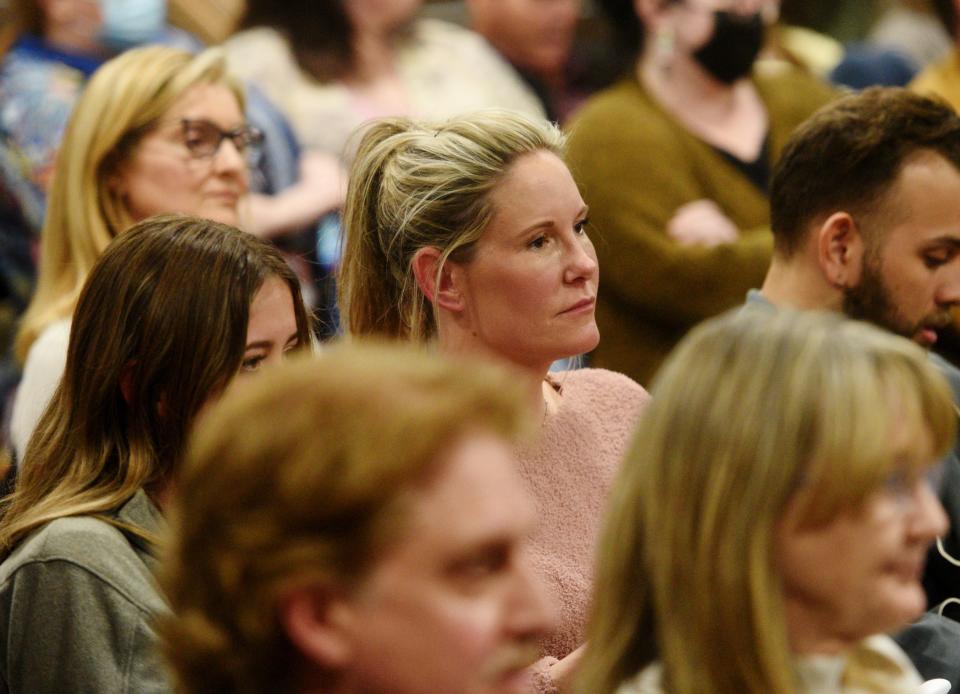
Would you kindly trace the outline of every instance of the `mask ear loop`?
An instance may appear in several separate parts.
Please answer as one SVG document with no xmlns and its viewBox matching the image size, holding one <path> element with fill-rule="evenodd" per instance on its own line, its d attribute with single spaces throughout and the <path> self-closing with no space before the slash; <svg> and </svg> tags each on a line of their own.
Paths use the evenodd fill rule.
<svg viewBox="0 0 960 694">
<path fill-rule="evenodd" d="M 937 550 L 941 557 L 952 565 L 960 567 L 960 561 L 951 555 L 944 549 L 942 538 L 938 537 L 936 541 Z M 960 604 L 960 598 L 953 597 L 946 599 L 937 606 L 937 614 L 942 617 L 944 609 L 949 605 L 954 604 Z"/>
<path fill-rule="evenodd" d="M 941 556 L 943 558 L 951 564 L 960 567 L 960 560 L 956 559 L 946 551 L 943 545 L 942 538 L 938 537 L 936 541 L 936 544 L 938 552 Z"/>
<path fill-rule="evenodd" d="M 956 598 L 948 598 L 941 603 L 937 608 L 937 612 L 938 616 L 944 617 L 943 612 L 948 605 L 956 603 L 956 604 L 960 604 L 960 599 Z"/>
</svg>

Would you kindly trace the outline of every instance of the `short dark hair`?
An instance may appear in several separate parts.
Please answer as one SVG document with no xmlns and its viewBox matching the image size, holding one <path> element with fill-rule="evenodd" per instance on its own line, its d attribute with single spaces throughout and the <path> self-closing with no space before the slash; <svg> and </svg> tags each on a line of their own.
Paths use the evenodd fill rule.
<svg viewBox="0 0 960 694">
<path fill-rule="evenodd" d="M 798 250 L 806 235 L 809 224 L 819 216 L 842 210 L 866 215 L 898 177 L 904 161 L 912 154 L 926 150 L 941 155 L 960 170 L 960 117 L 942 100 L 919 95 L 902 88 L 875 87 L 840 99 L 820 109 L 796 130 L 785 147 L 773 173 L 770 198 L 772 227 L 776 253 L 788 257 Z"/>
<path fill-rule="evenodd" d="M 957 28 L 958 18 L 955 0 L 931 0 L 930 4 L 935 13 L 948 33 L 955 39 L 957 38 Z"/>
</svg>

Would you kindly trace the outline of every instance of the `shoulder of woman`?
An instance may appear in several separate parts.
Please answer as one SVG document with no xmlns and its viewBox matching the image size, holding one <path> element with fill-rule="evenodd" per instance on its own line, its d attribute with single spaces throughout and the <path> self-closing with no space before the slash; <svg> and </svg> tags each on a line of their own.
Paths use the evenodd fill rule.
<svg viewBox="0 0 960 694">
<path fill-rule="evenodd" d="M 31 533 L 20 542 L 0 566 L 0 580 L 4 580 L 12 573 L 25 566 L 35 563 L 53 564 L 60 562 L 84 568 L 99 567 L 105 557 L 111 564 L 123 555 L 117 551 L 127 544 L 122 534 L 108 523 L 93 516 L 74 516 L 54 519 Z"/>
<path fill-rule="evenodd" d="M 253 47 L 282 49 L 286 47 L 287 43 L 283 36 L 276 29 L 261 26 L 242 30 L 231 36 L 223 43 L 224 49 L 231 53 L 236 50 L 245 49 Z"/>
<path fill-rule="evenodd" d="M 67 318 L 53 322 L 44 329 L 38 336 L 28 353 L 28 360 L 34 355 L 41 357 L 52 352 L 58 353 L 61 351 L 65 354 L 67 346 L 69 342 L 70 328 L 72 323 L 71 319 Z"/>
<path fill-rule="evenodd" d="M 605 160 L 609 159 L 646 161 L 656 161 L 677 151 L 691 136 L 672 118 L 651 100 L 634 78 L 624 78 L 620 82 L 593 96 L 580 108 L 565 129 L 568 134 L 568 158 L 581 164 L 586 169 L 601 169 Z M 648 168 L 643 175 L 650 175 Z"/>
<path fill-rule="evenodd" d="M 410 45 L 407 58 L 419 62 L 447 66 L 448 71 L 455 65 L 471 71 L 463 73 L 465 78 L 482 70 L 488 70 L 493 74 L 483 74 L 486 81 L 492 80 L 501 86 L 505 82 L 523 84 L 515 72 L 501 55 L 479 34 L 467 28 L 445 21 L 425 17 L 416 23 L 414 31 L 414 40 Z M 483 86 L 483 81 L 478 81 L 477 86 Z"/>
<path fill-rule="evenodd" d="M 505 59 L 479 34 L 469 29 L 437 19 L 425 18 L 415 23 L 412 40 L 407 42 L 401 57 L 404 72 L 408 77 L 422 82 L 421 97 L 429 103 L 420 107 L 433 117 L 441 118 L 466 110 L 491 107 L 508 108 L 535 118 L 544 118 L 545 114 L 536 96 Z"/>
<path fill-rule="evenodd" d="M 865 639 L 855 648 L 851 657 L 851 666 L 885 671 L 891 674 L 895 673 L 912 683 L 915 679 L 919 683 L 919 675 L 911 659 L 894 639 L 884 634 L 878 634 Z"/>
<path fill-rule="evenodd" d="M 18 585 L 49 584 L 53 586 L 62 585 L 61 592 L 71 592 L 68 582 L 75 580 L 89 586 L 88 591 L 99 585 L 103 591 L 114 593 L 138 609 L 149 611 L 162 609 L 163 603 L 154 586 L 151 571 L 120 531 L 108 523 L 92 516 L 79 516 L 56 519 L 28 536 L 0 565 L 0 586 L 15 580 Z"/>
<path fill-rule="evenodd" d="M 647 402 L 650 397 L 646 390 L 638 383 L 622 373 L 600 368 L 585 368 L 557 373 L 555 379 L 567 393 L 573 396 L 589 398 L 600 404 L 615 405 L 622 408 L 637 407 Z"/>
<path fill-rule="evenodd" d="M 11 426 L 16 439 L 17 432 L 29 429 L 30 434 L 60 382 L 65 366 L 69 342 L 71 321 L 68 319 L 55 322 L 42 331 L 29 349 L 14 402 Z M 22 453 L 22 447 L 18 445 L 18 451 Z"/>
<path fill-rule="evenodd" d="M 772 118 L 776 116 L 780 110 L 797 110 L 802 113 L 804 118 L 823 105 L 838 97 L 840 93 L 837 89 L 815 75 L 798 68 L 784 67 L 771 70 L 758 70 L 754 76 L 754 82 L 763 99 L 770 109 Z"/>
<path fill-rule="evenodd" d="M 430 18 L 421 18 L 414 23 L 414 34 L 417 41 L 424 43 L 435 43 L 456 48 L 461 48 L 465 46 L 475 47 L 480 44 L 488 50 L 493 50 L 479 34 L 467 28 L 451 22 Z"/>
<path fill-rule="evenodd" d="M 414 30 L 415 41 L 412 50 L 422 55 L 427 55 L 445 63 L 454 62 L 463 63 L 474 70 L 489 69 L 494 71 L 493 77 L 502 81 L 505 75 L 518 84 L 523 83 L 504 57 L 480 34 L 468 28 L 446 21 L 429 18 L 424 18 L 417 21 Z M 491 75 L 483 75 L 487 79 L 491 79 Z"/>
<path fill-rule="evenodd" d="M 610 127 L 609 118 L 617 118 L 617 125 L 621 125 L 619 121 L 636 115 L 637 111 L 653 111 L 653 103 L 640 85 L 636 78 L 632 76 L 625 76 L 620 80 L 591 96 L 577 111 L 571 122 L 570 129 L 573 133 L 583 123 L 607 120 L 607 126 Z"/>
<path fill-rule="evenodd" d="M 235 72 L 240 77 L 247 79 L 255 79 L 266 67 L 282 65 L 291 67 L 296 65 L 287 41 L 277 30 L 267 27 L 257 27 L 244 30 L 232 36 L 223 43 L 231 71 Z"/>
</svg>

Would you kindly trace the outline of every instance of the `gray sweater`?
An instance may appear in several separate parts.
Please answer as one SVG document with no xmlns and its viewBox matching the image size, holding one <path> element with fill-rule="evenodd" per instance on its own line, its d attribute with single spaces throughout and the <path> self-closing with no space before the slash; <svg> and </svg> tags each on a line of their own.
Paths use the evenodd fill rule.
<svg viewBox="0 0 960 694">
<path fill-rule="evenodd" d="M 0 693 L 136 692 L 145 694 L 171 691 L 156 651 L 156 636 L 151 624 L 154 616 L 168 610 L 152 578 L 155 561 L 147 543 L 93 516 L 57 519 L 45 525 L 23 540 L 0 566 Z M 163 518 L 142 489 L 112 516 L 153 533 L 162 530 Z"/>
</svg>

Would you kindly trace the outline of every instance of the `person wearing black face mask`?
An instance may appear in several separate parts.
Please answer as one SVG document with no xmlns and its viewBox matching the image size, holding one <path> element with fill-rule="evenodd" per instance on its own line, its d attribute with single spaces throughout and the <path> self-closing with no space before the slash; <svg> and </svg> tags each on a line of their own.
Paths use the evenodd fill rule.
<svg viewBox="0 0 960 694">
<path fill-rule="evenodd" d="M 777 18 L 778 0 L 596 0 L 636 58 L 624 80 L 589 100 L 571 125 L 569 158 L 595 225 L 605 236 L 597 251 L 605 274 L 598 299 L 597 318 L 603 339 L 593 355 L 593 364 L 623 372 L 642 383 L 649 383 L 663 358 L 693 324 L 741 303 L 752 282 L 760 282 L 769 263 L 772 244 L 768 226 L 767 180 L 771 166 L 792 129 L 836 94 L 808 73 L 779 66 L 777 72 L 753 70 L 768 27 Z"/>
<path fill-rule="evenodd" d="M 743 16 L 734 11 L 714 11 L 714 25 L 710 39 L 694 52 L 693 56 L 710 75 L 720 82 L 731 85 L 749 74 L 763 44 L 765 26 L 761 13 L 757 12 Z"/>
</svg>

